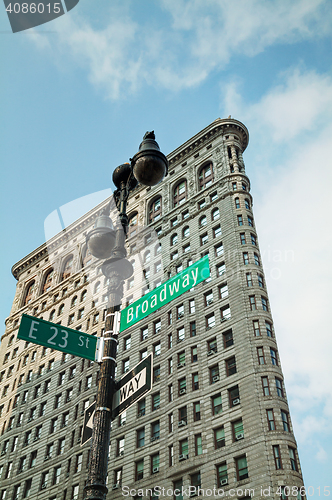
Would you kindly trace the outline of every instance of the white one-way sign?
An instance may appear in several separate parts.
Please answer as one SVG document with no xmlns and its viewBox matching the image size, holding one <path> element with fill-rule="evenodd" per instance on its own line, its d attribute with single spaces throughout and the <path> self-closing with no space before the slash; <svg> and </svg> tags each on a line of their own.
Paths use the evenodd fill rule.
<svg viewBox="0 0 332 500">
<path fill-rule="evenodd" d="M 143 360 L 131 370 L 119 381 L 118 386 L 119 388 L 114 395 L 112 407 L 113 408 L 112 417 L 113 418 L 120 414 L 151 390 L 152 384 L 152 354 L 151 354 Z"/>
</svg>

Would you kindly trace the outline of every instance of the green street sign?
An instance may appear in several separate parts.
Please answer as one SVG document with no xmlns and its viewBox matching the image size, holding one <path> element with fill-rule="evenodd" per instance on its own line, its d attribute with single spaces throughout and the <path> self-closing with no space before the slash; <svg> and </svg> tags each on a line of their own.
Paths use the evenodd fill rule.
<svg viewBox="0 0 332 500">
<path fill-rule="evenodd" d="M 209 259 L 208 254 L 201 259 L 176 275 L 141 298 L 126 308 L 121 311 L 120 332 L 125 330 L 172 300 L 195 286 L 206 279 L 210 276 Z"/>
<path fill-rule="evenodd" d="M 23 313 L 17 337 L 20 339 L 77 356 L 94 361 L 96 360 L 97 337 L 72 329 L 60 325 L 56 325 L 50 322 L 24 314 Z"/>
</svg>

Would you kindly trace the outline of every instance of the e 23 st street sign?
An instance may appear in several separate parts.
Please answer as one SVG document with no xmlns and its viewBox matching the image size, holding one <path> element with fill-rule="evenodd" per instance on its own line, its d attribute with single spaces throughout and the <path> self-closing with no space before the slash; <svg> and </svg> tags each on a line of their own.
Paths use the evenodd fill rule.
<svg viewBox="0 0 332 500">
<path fill-rule="evenodd" d="M 94 336 L 65 327 L 61 325 L 56 325 L 50 322 L 24 314 L 23 313 L 17 337 L 20 339 L 57 350 L 80 357 L 94 361 L 96 360 L 96 351 L 98 338 Z"/>
</svg>

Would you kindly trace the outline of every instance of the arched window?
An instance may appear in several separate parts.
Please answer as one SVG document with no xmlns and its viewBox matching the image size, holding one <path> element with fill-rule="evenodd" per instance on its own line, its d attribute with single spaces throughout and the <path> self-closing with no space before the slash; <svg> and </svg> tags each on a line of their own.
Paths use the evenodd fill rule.
<svg viewBox="0 0 332 500">
<path fill-rule="evenodd" d="M 156 257 L 161 251 L 161 247 L 162 248 L 160 243 L 159 243 L 155 246 L 154 253 Z"/>
<path fill-rule="evenodd" d="M 49 319 L 49 321 L 53 321 L 55 316 L 55 309 L 53 309 L 50 314 Z"/>
<path fill-rule="evenodd" d="M 93 257 L 89 250 L 88 246 L 86 246 L 84 254 L 83 263 L 83 267 L 85 267 L 91 264 Z"/>
<path fill-rule="evenodd" d="M 54 273 L 53 269 L 49 269 L 45 275 L 44 279 L 44 283 L 42 293 L 49 291 L 52 285 L 52 281 Z"/>
<path fill-rule="evenodd" d="M 100 290 L 100 281 L 98 281 L 95 285 L 94 290 L 94 294 L 98 293 Z"/>
<path fill-rule="evenodd" d="M 220 216 L 219 208 L 215 208 L 212 212 L 211 214 L 212 220 L 213 221 L 219 218 Z"/>
<path fill-rule="evenodd" d="M 71 307 L 75 306 L 77 303 L 77 296 L 74 296 L 71 302 Z"/>
<path fill-rule="evenodd" d="M 202 227 L 206 225 L 207 223 L 207 219 L 205 215 L 201 217 L 199 221 L 199 226 Z"/>
<path fill-rule="evenodd" d="M 183 180 L 175 186 L 173 193 L 173 199 L 174 207 L 175 207 L 182 204 L 186 201 L 187 197 L 187 184 L 185 180 Z"/>
<path fill-rule="evenodd" d="M 159 197 L 153 201 L 150 205 L 149 212 L 149 222 L 157 221 L 161 217 L 162 213 L 162 208 L 161 197 Z"/>
<path fill-rule="evenodd" d="M 146 253 L 145 251 L 144 258 L 144 262 L 145 264 L 149 262 L 150 262 L 151 255 L 149 249 Z"/>
<path fill-rule="evenodd" d="M 183 238 L 188 237 L 189 237 L 190 233 L 190 231 L 189 226 L 185 226 L 187 227 L 184 227 L 182 234 Z"/>
<path fill-rule="evenodd" d="M 245 208 L 249 210 L 250 208 L 250 203 L 249 199 L 246 198 L 245 201 Z"/>
<path fill-rule="evenodd" d="M 73 266 L 73 255 L 70 255 L 66 260 L 64 264 L 63 271 L 62 275 L 61 280 L 62 281 L 66 279 L 72 274 Z"/>
<path fill-rule="evenodd" d="M 132 215 L 131 215 L 128 221 L 128 237 L 132 237 L 133 236 L 137 233 L 138 219 L 138 214 L 136 213 Z"/>
<path fill-rule="evenodd" d="M 240 208 L 240 202 L 239 198 L 235 198 L 235 208 L 238 209 Z"/>
<path fill-rule="evenodd" d="M 172 235 L 171 238 L 171 246 L 175 245 L 178 241 L 178 237 L 177 233 L 176 233 Z"/>
<path fill-rule="evenodd" d="M 81 295 L 81 297 L 80 301 L 82 302 L 86 300 L 87 294 L 87 290 L 84 290 Z"/>
<path fill-rule="evenodd" d="M 210 186 L 212 183 L 214 179 L 213 174 L 213 170 L 212 163 L 206 164 L 208 165 L 203 166 L 199 172 L 199 189 L 203 189 Z"/>
<path fill-rule="evenodd" d="M 25 305 L 29 304 L 32 300 L 33 292 L 35 285 L 35 281 L 33 281 L 29 283 L 27 287 L 25 296 L 24 305 Z"/>
</svg>

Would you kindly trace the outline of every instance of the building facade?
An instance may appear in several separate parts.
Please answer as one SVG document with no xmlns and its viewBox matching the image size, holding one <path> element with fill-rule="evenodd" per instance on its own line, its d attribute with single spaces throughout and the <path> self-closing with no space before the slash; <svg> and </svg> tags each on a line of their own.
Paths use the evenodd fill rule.
<svg viewBox="0 0 332 500">
<path fill-rule="evenodd" d="M 211 277 L 120 334 L 117 356 L 117 379 L 152 352 L 154 357 L 152 391 L 112 422 L 107 498 L 140 497 L 157 499 L 156 487 L 161 488 L 161 495 L 181 500 L 186 494 L 221 497 L 223 490 L 235 498 L 301 498 L 303 483 L 296 443 L 292 427 L 252 210 L 253 201 L 242 155 L 248 144 L 248 131 L 241 122 L 230 118 L 216 120 L 169 155 L 169 174 L 161 184 L 151 188 L 138 186 L 129 198 L 128 255 L 134 266 L 134 274 L 124 285 L 123 308 L 205 255 L 209 255 Z M 101 264 L 86 251 L 85 236 L 109 200 L 105 201 L 63 231 L 14 265 L 12 271 L 17 281 L 17 290 L 0 347 L 0 499 L 81 500 L 87 473 L 90 443 L 80 446 L 84 411 L 95 399 L 98 380 L 98 364 L 16 339 L 21 316 L 25 313 L 98 336 L 103 335 L 108 283 L 101 272 Z"/>
</svg>

